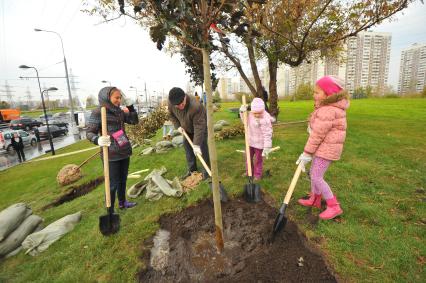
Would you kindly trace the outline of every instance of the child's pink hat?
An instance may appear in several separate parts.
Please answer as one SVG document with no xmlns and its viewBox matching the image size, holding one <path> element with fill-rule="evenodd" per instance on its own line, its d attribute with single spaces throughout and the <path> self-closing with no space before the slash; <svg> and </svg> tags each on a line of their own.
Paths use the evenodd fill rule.
<svg viewBox="0 0 426 283">
<path fill-rule="evenodd" d="M 257 112 L 261 112 L 265 110 L 265 106 L 264 101 L 260 98 L 256 97 L 256 99 L 255 97 L 251 103 L 251 111 Z"/>
<path fill-rule="evenodd" d="M 328 96 L 335 94 L 341 91 L 343 88 L 344 83 L 343 80 L 335 76 L 325 76 L 316 81 L 316 85 L 318 85 L 325 93 Z"/>
</svg>

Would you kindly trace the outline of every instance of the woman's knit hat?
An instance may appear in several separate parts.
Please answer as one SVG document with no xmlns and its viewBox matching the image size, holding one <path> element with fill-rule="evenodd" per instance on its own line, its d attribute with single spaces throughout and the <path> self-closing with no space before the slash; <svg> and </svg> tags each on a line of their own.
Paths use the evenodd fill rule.
<svg viewBox="0 0 426 283">
<path fill-rule="evenodd" d="M 316 85 L 318 85 L 325 93 L 328 96 L 335 94 L 339 92 L 344 89 L 344 81 L 340 78 L 336 76 L 325 76 L 316 81 Z"/>
<path fill-rule="evenodd" d="M 265 106 L 264 101 L 260 98 L 256 97 L 256 99 L 255 97 L 251 103 L 251 111 L 256 112 L 261 112 L 265 110 Z"/>
</svg>

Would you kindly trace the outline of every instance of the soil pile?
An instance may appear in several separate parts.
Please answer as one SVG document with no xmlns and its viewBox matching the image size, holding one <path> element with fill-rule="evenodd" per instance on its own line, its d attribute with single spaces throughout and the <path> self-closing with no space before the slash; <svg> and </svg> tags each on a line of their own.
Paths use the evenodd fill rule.
<svg viewBox="0 0 426 283">
<path fill-rule="evenodd" d="M 236 199 L 222 205 L 222 210 L 224 225 L 225 250 L 222 254 L 217 254 L 214 236 L 214 228 L 213 205 L 210 200 L 204 201 L 198 205 L 187 209 L 177 214 L 163 216 L 160 220 L 161 230 L 157 234 L 161 239 L 151 239 L 144 244 L 145 249 L 144 254 L 145 265 L 149 267 L 139 273 L 139 282 L 337 282 L 335 278 L 327 267 L 322 257 L 308 248 L 303 238 L 298 232 L 296 225 L 291 222 L 287 223 L 286 229 L 271 241 L 271 233 L 277 210 L 263 202 L 255 204 L 249 204 L 240 199 Z M 161 243 L 159 247 L 154 247 L 154 242 Z M 162 250 L 158 254 L 155 250 Z"/>
</svg>

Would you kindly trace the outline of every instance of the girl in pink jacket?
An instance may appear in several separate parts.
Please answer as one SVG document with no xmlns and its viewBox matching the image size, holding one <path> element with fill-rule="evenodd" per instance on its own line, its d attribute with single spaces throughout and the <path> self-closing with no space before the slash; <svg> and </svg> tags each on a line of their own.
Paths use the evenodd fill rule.
<svg viewBox="0 0 426 283">
<path fill-rule="evenodd" d="M 343 83 L 341 79 L 333 76 L 325 76 L 317 81 L 314 92 L 315 108 L 314 112 L 310 116 L 308 129 L 309 137 L 303 152 L 295 164 L 301 164 L 303 172 L 306 166 L 312 159 L 312 165 L 310 170 L 311 186 L 311 193 L 309 199 L 299 199 L 298 201 L 301 205 L 321 208 L 321 197 L 325 198 L 328 208 L 319 215 L 320 218 L 326 220 L 331 219 L 343 213 L 339 203 L 324 178 L 324 174 L 331 163 L 340 159 L 346 135 L 347 122 L 346 121 L 346 110 L 349 106 L 347 95 L 343 88 Z"/>
<path fill-rule="evenodd" d="M 248 115 L 248 121 L 247 121 L 249 132 L 249 139 L 250 153 L 251 163 L 253 167 L 253 175 L 255 180 L 260 180 L 262 176 L 263 166 L 263 157 L 267 157 L 271 151 L 272 143 L 272 135 L 273 131 L 272 126 L 272 117 L 265 110 L 265 104 L 263 100 L 259 98 L 254 98 L 251 104 L 251 110 Z M 241 114 L 247 110 L 244 104 L 240 109 Z M 244 116 L 240 114 L 241 118 Z"/>
</svg>

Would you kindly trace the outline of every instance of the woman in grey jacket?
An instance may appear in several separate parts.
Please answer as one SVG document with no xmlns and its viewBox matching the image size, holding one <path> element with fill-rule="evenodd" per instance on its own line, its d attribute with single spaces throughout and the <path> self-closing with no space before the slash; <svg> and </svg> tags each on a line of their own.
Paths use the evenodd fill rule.
<svg viewBox="0 0 426 283">
<path fill-rule="evenodd" d="M 99 107 L 92 111 L 88 124 L 87 139 L 99 146 L 108 146 L 109 167 L 111 198 L 111 208 L 114 212 L 115 195 L 117 194 L 120 209 L 131 208 L 137 204 L 126 201 L 126 184 L 130 157 L 132 153 L 131 145 L 125 131 L 125 123 L 136 125 L 138 122 L 138 117 L 133 105 L 127 106 L 123 111 L 120 107 L 122 95 L 121 91 L 115 87 L 105 87 L 100 90 L 98 97 L 99 103 Z M 108 137 L 101 136 L 101 113 L 100 109 L 102 106 L 106 107 L 107 119 L 107 127 Z M 101 159 L 103 157 L 101 150 Z"/>
</svg>

